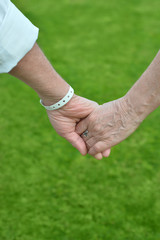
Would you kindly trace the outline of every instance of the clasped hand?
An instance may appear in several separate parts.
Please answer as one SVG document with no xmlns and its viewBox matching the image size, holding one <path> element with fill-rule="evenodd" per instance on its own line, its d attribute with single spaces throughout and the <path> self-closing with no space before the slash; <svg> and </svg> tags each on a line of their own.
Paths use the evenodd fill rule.
<svg viewBox="0 0 160 240">
<path fill-rule="evenodd" d="M 127 101 L 125 97 L 119 99 L 99 106 L 97 103 L 81 97 L 74 95 L 73 97 L 65 106 L 58 110 L 54 111 L 47 111 L 51 124 L 59 135 L 67 139 L 75 148 L 79 150 L 82 155 L 89 154 L 93 156 L 97 159 L 102 159 L 102 157 L 108 157 L 110 154 L 110 149 L 114 146 L 122 141 L 126 138 L 138 127 L 140 123 L 137 118 L 134 112 Z M 87 136 L 82 135 L 87 129 L 88 131 Z"/>
</svg>

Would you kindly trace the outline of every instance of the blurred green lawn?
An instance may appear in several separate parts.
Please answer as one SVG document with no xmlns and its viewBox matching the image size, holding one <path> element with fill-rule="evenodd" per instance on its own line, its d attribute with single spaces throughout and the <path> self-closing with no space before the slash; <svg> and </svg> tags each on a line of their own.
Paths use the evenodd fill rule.
<svg viewBox="0 0 160 240">
<path fill-rule="evenodd" d="M 83 157 L 67 142 L 56 134 L 49 122 L 44 109 L 40 106 L 38 97 L 33 90 L 18 80 L 4 73 L 0 78 L 0 131 L 1 135 L 0 142 L 0 240 L 153 240 L 160 240 L 160 128 L 159 124 L 160 114 L 159 108 L 148 117 L 134 134 L 122 143 L 112 149 L 112 153 L 109 158 L 98 161 L 89 156 Z M 55 68 L 73 87 L 77 94 L 96 101 L 100 104 L 123 96 L 144 71 L 159 50 L 160 42 L 160 5 L 159 0 L 109 1 L 103 0 L 63 0 L 59 1 L 45 0 L 29 0 L 25 1 L 13 0 L 20 9 L 40 30 L 38 42 L 41 47 Z"/>
</svg>

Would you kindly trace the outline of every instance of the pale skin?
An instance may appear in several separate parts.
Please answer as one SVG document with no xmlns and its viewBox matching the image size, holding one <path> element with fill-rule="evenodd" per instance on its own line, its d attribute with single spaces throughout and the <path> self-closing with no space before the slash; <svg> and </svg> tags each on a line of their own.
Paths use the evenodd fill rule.
<svg viewBox="0 0 160 240">
<path fill-rule="evenodd" d="M 125 139 L 136 130 L 142 121 L 153 111 L 160 105 L 160 50 L 150 65 L 137 82 L 133 86 L 124 97 L 111 102 L 109 102 L 97 107 L 87 118 L 83 120 L 78 124 L 76 128 L 76 132 L 80 135 L 87 129 L 89 133 L 87 137 L 83 137 L 88 149 L 88 153 L 94 156 L 96 154 L 112 147 L 116 145 Z"/>
<path fill-rule="evenodd" d="M 62 79 L 60 75 L 58 75 L 41 50 L 36 43 L 31 50 L 24 57 L 10 72 L 10 74 L 21 80 L 34 89 L 42 100 L 44 105 L 51 105 L 57 102 L 65 96 L 69 89 L 68 83 Z M 66 105 L 61 108 L 57 110 L 51 111 L 47 111 L 48 116 L 51 123 L 53 127 L 59 135 L 66 139 L 83 155 L 87 155 L 87 148 L 84 140 L 77 134 L 75 130 L 77 123 L 79 123 L 81 119 L 86 118 L 94 109 L 98 107 L 98 104 L 94 102 L 76 95 L 74 94 L 72 98 Z M 109 148 L 102 153 L 97 153 L 93 156 L 97 159 L 101 159 L 103 156 L 108 157 L 110 153 Z"/>
<path fill-rule="evenodd" d="M 98 159 L 102 159 L 103 156 L 108 157 L 110 153 L 110 148 L 119 143 L 129 136 L 152 111 L 160 105 L 160 53 L 159 51 L 155 58 L 145 72 L 124 97 L 114 101 L 98 106 L 97 103 L 75 95 L 73 97 L 65 106 L 58 110 L 54 111 L 47 111 L 51 123 L 59 135 L 67 139 L 73 146 L 79 150 L 82 155 L 85 155 L 87 152 Z M 56 72 L 44 55 L 36 43 L 31 51 L 25 55 L 23 59 L 18 63 L 16 67 L 11 70 L 10 74 L 20 79 L 34 89 L 42 100 L 45 105 L 50 105 L 55 103 L 61 99 L 68 92 L 69 86 Z M 87 128 L 89 132 L 88 136 L 83 138 L 80 136 Z"/>
</svg>

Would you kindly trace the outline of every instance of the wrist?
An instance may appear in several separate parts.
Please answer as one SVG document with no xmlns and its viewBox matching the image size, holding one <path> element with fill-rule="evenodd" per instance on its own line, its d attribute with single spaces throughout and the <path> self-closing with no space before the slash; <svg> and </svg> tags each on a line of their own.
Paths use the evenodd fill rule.
<svg viewBox="0 0 160 240">
<path fill-rule="evenodd" d="M 44 105 L 49 106 L 54 104 L 58 102 L 66 95 L 68 91 L 70 86 L 65 82 L 64 82 L 63 86 L 61 83 L 61 85 L 59 84 L 57 88 L 53 87 L 55 88 L 50 87 L 47 91 L 43 91 L 43 93 L 38 93 L 38 94 Z"/>
<path fill-rule="evenodd" d="M 69 89 L 66 95 L 57 102 L 53 104 L 47 105 L 44 104 L 42 100 L 41 98 L 40 100 L 40 104 L 47 110 L 51 111 L 59 109 L 66 105 L 72 98 L 74 94 L 74 89 L 70 86 L 69 85 Z"/>
</svg>

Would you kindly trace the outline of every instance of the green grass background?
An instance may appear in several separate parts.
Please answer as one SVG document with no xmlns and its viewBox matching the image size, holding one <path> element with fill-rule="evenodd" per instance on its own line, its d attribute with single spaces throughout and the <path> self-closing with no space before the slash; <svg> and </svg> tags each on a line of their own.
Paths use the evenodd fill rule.
<svg viewBox="0 0 160 240">
<path fill-rule="evenodd" d="M 57 135 L 50 125 L 44 109 L 40 106 L 38 97 L 33 90 L 18 80 L 4 73 L 0 78 L 0 181 L 0 240 L 153 240 L 160 240 L 160 129 L 159 125 L 160 113 L 159 108 L 147 118 L 133 135 L 113 149 L 110 158 L 98 161 L 89 156 L 83 157 L 66 141 Z M 109 1 L 103 0 L 62 0 L 58 1 L 46 0 L 13 0 L 19 8 L 40 30 L 38 42 L 44 52 L 55 68 L 73 87 L 77 94 L 96 101 L 100 104 L 123 96 L 144 71 L 157 53 L 160 45 L 160 5 L 159 0 Z"/>
</svg>

